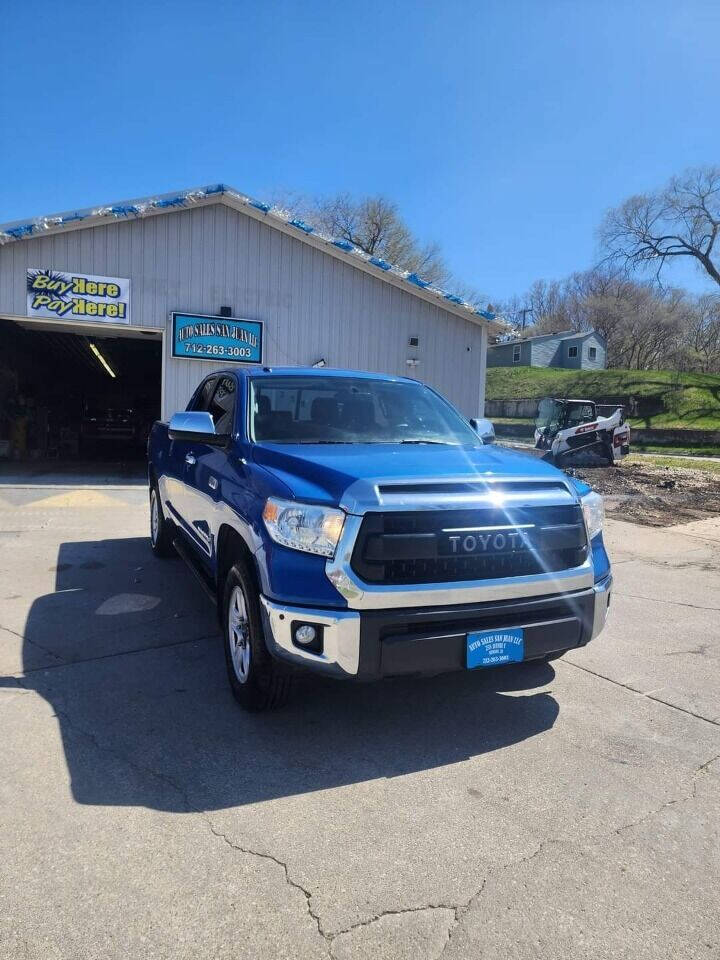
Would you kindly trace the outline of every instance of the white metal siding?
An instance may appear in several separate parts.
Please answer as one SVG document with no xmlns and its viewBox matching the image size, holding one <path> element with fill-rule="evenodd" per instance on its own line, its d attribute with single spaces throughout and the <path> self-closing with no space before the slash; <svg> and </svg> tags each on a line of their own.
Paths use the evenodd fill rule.
<svg viewBox="0 0 720 960">
<path fill-rule="evenodd" d="M 131 278 L 131 325 L 166 329 L 164 417 L 184 407 L 197 383 L 210 372 L 227 364 L 171 359 L 169 313 L 173 311 L 215 315 L 222 305 L 230 305 L 235 316 L 265 321 L 265 364 L 310 364 L 323 357 L 329 365 L 417 377 L 438 389 L 468 415 L 483 415 L 485 347 L 482 328 L 243 214 L 221 203 L 149 217 L 86 228 L 8 244 L 0 249 L 0 314 L 26 315 L 25 273 L 27 266 Z M 419 336 L 419 348 L 408 347 L 410 336 Z M 414 369 L 405 362 L 412 356 L 421 361 Z"/>
</svg>

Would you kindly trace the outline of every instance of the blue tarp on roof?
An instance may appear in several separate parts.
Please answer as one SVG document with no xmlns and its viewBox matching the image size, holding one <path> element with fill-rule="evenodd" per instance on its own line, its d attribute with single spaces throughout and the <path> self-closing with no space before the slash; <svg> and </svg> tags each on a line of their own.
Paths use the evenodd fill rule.
<svg viewBox="0 0 720 960">
<path fill-rule="evenodd" d="M 490 321 L 496 320 L 498 315 L 485 311 L 475 310 L 471 305 L 452 293 L 440 290 L 414 272 L 409 273 L 377 256 L 369 257 L 347 240 L 323 236 L 312 226 L 299 218 L 289 217 L 267 204 L 244 195 L 221 182 L 201 188 L 119 203 L 112 205 L 65 213 L 49 217 L 41 217 L 25 222 L 16 222 L 0 226 L 0 244 L 22 240 L 81 221 L 101 220 L 110 217 L 141 217 L 153 212 L 184 208 L 194 203 L 219 195 L 226 195 L 233 200 L 268 214 L 280 224 L 289 224 L 306 235 L 312 235 L 372 266 L 386 273 L 392 272 L 395 277 L 466 310 L 469 316 L 478 316 Z"/>
</svg>

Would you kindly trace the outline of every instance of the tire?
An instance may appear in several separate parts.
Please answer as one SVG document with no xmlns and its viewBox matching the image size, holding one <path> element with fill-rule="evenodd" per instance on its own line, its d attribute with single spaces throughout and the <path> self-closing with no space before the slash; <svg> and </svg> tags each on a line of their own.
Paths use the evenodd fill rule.
<svg viewBox="0 0 720 960">
<path fill-rule="evenodd" d="M 160 504 L 160 497 L 157 483 L 153 482 L 150 488 L 150 544 L 154 555 L 159 558 L 167 558 L 175 555 L 173 544 L 173 529 L 171 525 L 163 516 Z"/>
<path fill-rule="evenodd" d="M 291 678 L 268 651 L 264 636 L 259 600 L 259 592 L 256 577 L 246 561 L 239 560 L 228 572 L 223 591 L 222 610 L 223 636 L 228 677 L 233 695 L 240 706 L 251 712 L 259 712 L 280 707 L 287 702 L 291 689 Z"/>
</svg>

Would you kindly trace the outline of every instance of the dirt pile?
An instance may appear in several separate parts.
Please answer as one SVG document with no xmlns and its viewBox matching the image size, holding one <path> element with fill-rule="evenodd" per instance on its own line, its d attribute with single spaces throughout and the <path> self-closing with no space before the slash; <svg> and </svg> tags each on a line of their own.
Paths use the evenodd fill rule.
<svg viewBox="0 0 720 960">
<path fill-rule="evenodd" d="M 720 515 L 720 473 L 681 467 L 657 466 L 650 461 L 646 463 L 624 461 L 614 467 L 569 468 L 567 472 L 583 480 L 604 495 L 607 514 L 626 521 L 652 526 L 667 526 Z"/>
</svg>

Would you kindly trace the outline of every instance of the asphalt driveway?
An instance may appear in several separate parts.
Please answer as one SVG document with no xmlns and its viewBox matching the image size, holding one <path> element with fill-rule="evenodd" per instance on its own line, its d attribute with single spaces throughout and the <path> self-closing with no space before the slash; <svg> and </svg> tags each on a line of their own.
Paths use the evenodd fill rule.
<svg viewBox="0 0 720 960">
<path fill-rule="evenodd" d="M 0 492 L 0 957 L 5 958 L 397 958 L 720 958 L 720 520 L 708 520 L 660 530 L 608 521 L 616 581 L 608 629 L 594 644 L 555 663 L 364 686 L 312 680 L 300 684 L 289 707 L 271 715 L 245 716 L 230 697 L 214 613 L 181 561 L 154 561 L 146 544 L 146 493 L 139 487 L 1 486 Z"/>
</svg>

